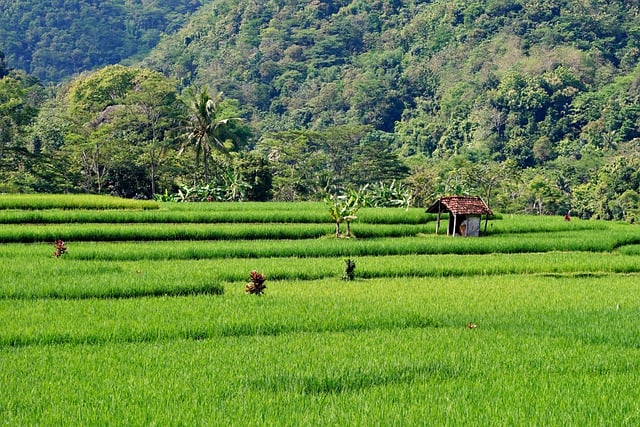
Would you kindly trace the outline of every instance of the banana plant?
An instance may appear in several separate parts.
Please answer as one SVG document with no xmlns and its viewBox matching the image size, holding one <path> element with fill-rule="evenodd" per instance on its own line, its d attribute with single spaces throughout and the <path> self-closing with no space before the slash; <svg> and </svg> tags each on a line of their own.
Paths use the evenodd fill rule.
<svg viewBox="0 0 640 427">
<path fill-rule="evenodd" d="M 336 237 L 341 237 L 340 226 L 342 222 L 346 222 L 346 232 L 345 237 L 351 237 L 350 222 L 358 217 L 355 215 L 363 204 L 363 200 L 360 194 L 354 190 L 350 190 L 348 195 L 327 195 L 325 199 L 325 203 L 328 207 L 329 214 L 334 221 L 336 226 Z"/>
</svg>

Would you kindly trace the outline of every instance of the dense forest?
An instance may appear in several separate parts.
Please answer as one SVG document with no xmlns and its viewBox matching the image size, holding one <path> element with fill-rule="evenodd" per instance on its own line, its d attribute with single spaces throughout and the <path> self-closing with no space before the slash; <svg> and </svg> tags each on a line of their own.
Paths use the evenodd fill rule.
<svg viewBox="0 0 640 427">
<path fill-rule="evenodd" d="M 351 189 L 368 194 L 375 203 L 422 205 L 441 194 L 479 194 L 499 211 L 563 214 L 634 221 L 638 214 L 640 181 L 640 13 L 638 1 L 602 0 L 377 1 L 218 0 L 197 2 L 110 1 L 112 8 L 93 15 L 90 2 L 59 2 L 75 4 L 75 18 L 43 20 L 20 28 L 0 20 L 2 60 L 0 67 L 0 173 L 2 177 L 1 191 L 84 191 L 173 200 L 289 200 L 314 199 Z M 70 64 L 47 60 L 45 53 L 69 60 L 72 46 L 87 54 L 102 46 L 110 52 Z M 29 2 L 13 1 L 3 14 L 28 23 Z M 60 51 L 41 43 L 55 38 L 36 36 L 59 31 L 74 41 Z M 109 30 L 111 20 L 128 23 L 124 32 Z M 32 59 L 15 54 L 18 41 Z M 91 27 L 88 35 L 74 35 L 74 29 Z"/>
<path fill-rule="evenodd" d="M 32 0 L 25 1 L 0 0 L 0 48 L 13 65 L 46 82 L 57 82 L 68 78 L 75 73 L 107 65 L 139 59 L 148 53 L 159 41 L 162 35 L 177 31 L 186 21 L 187 17 L 202 5 L 198 0 Z"/>
</svg>

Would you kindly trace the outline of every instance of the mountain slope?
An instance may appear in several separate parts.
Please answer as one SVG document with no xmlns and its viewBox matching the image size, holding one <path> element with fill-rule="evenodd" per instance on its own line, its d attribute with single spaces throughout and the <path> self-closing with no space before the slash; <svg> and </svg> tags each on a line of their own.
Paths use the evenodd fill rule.
<svg viewBox="0 0 640 427">
<path fill-rule="evenodd" d="M 638 9 L 624 1 L 603 2 L 507 0 L 471 3 L 460 1 L 372 1 L 348 0 L 325 2 L 283 1 L 243 2 L 235 0 L 220 0 L 206 6 L 178 33 L 164 41 L 145 63 L 181 77 L 186 82 L 198 81 L 215 85 L 261 111 L 290 112 L 302 110 L 299 100 L 337 111 L 364 108 L 362 96 L 372 97 L 372 83 L 381 84 L 393 118 L 399 118 L 397 101 L 410 107 L 415 98 L 471 79 L 485 85 L 508 70 L 517 67 L 530 74 L 540 74 L 562 63 L 572 69 L 584 83 L 600 84 L 598 73 L 614 74 L 630 70 L 638 58 L 637 39 Z M 390 127 L 384 114 L 368 117 L 382 127 Z M 330 95 L 334 105 L 327 105 L 320 95 Z"/>
<path fill-rule="evenodd" d="M 426 200 L 435 194 L 489 191 L 501 180 L 497 203 L 502 210 L 565 214 L 568 209 L 583 217 L 630 218 L 629 211 L 640 218 L 640 107 L 640 17 L 638 0 L 490 0 L 486 1 L 424 0 L 265 0 L 261 1 L 211 0 L 200 6 L 178 31 L 166 28 L 156 47 L 137 63 L 179 80 L 180 91 L 188 86 L 208 86 L 212 94 L 220 90 L 252 129 L 254 138 L 242 147 L 267 164 L 279 189 L 293 189 L 282 200 L 324 194 L 331 184 L 345 187 L 384 180 L 402 180 L 409 165 L 414 200 Z M 115 0 L 104 2 L 119 10 L 136 10 L 142 17 L 151 10 L 152 1 L 127 1 L 119 6 Z M 380 159 L 391 160 L 403 173 L 367 174 Z M 113 54 L 127 44 L 112 44 L 120 38 L 96 31 Z M 144 22 L 181 22 L 162 14 L 128 28 L 158 28 Z M 89 12 L 75 24 L 89 28 L 100 16 Z M 48 19 L 55 24 L 56 15 L 45 15 L 44 25 L 33 27 L 44 32 Z M 100 44 L 101 40 L 81 46 L 83 53 Z M 6 63 L 15 67 L 15 50 Z M 192 3 L 176 1 L 174 10 Z M 153 46 L 138 34 L 141 46 Z M 33 38 L 25 37 L 25 47 L 33 46 Z M 85 0 L 79 6 L 98 9 Z M 42 3 L 46 10 L 54 1 Z"/>
<path fill-rule="evenodd" d="M 9 61 L 14 67 L 22 69 L 46 82 L 55 82 L 67 78 L 76 73 L 106 65 L 122 62 L 134 57 L 140 57 L 156 45 L 162 33 L 170 33 L 179 28 L 187 16 L 202 5 L 198 0 L 52 0 L 45 1 L 29 0 L 0 0 L 0 51 L 4 51 Z"/>
</svg>

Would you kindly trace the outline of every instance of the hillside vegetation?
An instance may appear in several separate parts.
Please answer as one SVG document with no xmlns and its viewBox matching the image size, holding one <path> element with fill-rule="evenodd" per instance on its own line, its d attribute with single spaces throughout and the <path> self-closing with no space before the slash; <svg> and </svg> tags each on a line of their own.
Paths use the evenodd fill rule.
<svg viewBox="0 0 640 427">
<path fill-rule="evenodd" d="M 30 0 L 0 0 L 0 47 L 14 66 L 22 69 L 45 82 L 58 82 L 80 72 L 142 56 L 157 44 L 163 34 L 169 34 L 179 29 L 185 21 L 187 16 L 201 6 L 200 0 L 52 0 L 46 1 Z"/>
<path fill-rule="evenodd" d="M 179 30 L 168 32 L 139 64 L 144 72 L 110 68 L 79 76 L 56 92 L 57 97 L 22 122 L 35 123 L 22 142 L 23 151 L 47 153 L 47 160 L 60 159 L 48 172 L 6 189 L 26 188 L 39 191 L 67 189 L 146 197 L 189 188 L 212 199 L 289 200 L 313 199 L 344 188 L 380 185 L 382 192 L 396 184 L 394 199 L 406 199 L 418 206 L 440 194 L 472 193 L 484 195 L 497 209 L 541 213 L 574 213 L 581 216 L 634 220 L 637 215 L 640 184 L 639 125 L 640 17 L 637 4 L 624 1 L 556 1 L 494 0 L 483 2 L 443 1 L 318 1 L 268 0 L 260 2 L 219 0 L 204 2 Z M 190 107 L 205 106 L 208 98 L 215 102 L 214 123 L 233 126 L 210 140 L 190 140 L 193 159 L 176 155 L 193 132 L 185 132 L 183 124 L 206 108 L 181 109 L 171 104 L 182 92 Z M 137 94 L 140 79 L 167 80 L 152 104 L 167 107 L 162 122 L 124 116 L 124 104 L 139 112 L 145 111 Z M 72 129 L 68 121 L 50 129 L 61 111 L 81 121 Z M 60 168 L 70 170 L 65 183 L 53 183 Z M 125 141 L 107 149 L 108 141 Z M 158 94 L 151 84 L 145 93 Z M 139 13 L 151 10 L 144 3 Z M 215 156 L 222 151 L 232 156 Z"/>
</svg>

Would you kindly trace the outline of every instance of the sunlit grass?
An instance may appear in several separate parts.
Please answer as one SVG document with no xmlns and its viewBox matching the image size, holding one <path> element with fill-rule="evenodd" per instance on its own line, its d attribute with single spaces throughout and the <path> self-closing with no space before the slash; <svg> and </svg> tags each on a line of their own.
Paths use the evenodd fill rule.
<svg viewBox="0 0 640 427">
<path fill-rule="evenodd" d="M 315 258 L 221 258 L 208 260 L 158 261 L 149 260 L 127 261 L 85 261 L 69 258 L 57 259 L 45 256 L 30 262 L 30 269 L 25 270 L 22 263 L 16 263 L 14 258 L 3 258 L 0 262 L 0 273 L 4 279 L 0 284 L 0 299 L 85 298 L 129 298 L 140 296 L 221 293 L 223 282 L 242 282 L 247 280 L 250 271 L 257 270 L 264 274 L 269 281 L 278 280 L 296 281 L 300 280 L 339 279 L 343 276 L 345 267 L 344 259 L 331 257 Z M 356 263 L 355 278 L 359 280 L 378 278 L 409 278 L 468 277 L 518 275 L 530 275 L 546 277 L 550 280 L 559 277 L 597 277 L 614 273 L 621 275 L 640 274 L 640 264 L 637 256 L 579 252 L 549 252 L 522 254 L 459 255 L 413 255 L 369 256 L 350 258 Z"/>
<path fill-rule="evenodd" d="M 330 224 L 287 224 L 277 223 L 237 224 L 207 224 L 201 223 L 157 224 L 153 223 L 137 224 L 51 224 L 45 225 L 27 224 L 15 224 L 3 225 L 0 229 L 0 242 L 7 243 L 16 242 L 52 242 L 58 239 L 69 241 L 110 241 L 189 240 L 231 240 L 242 239 L 246 240 L 267 239 L 309 239 L 332 235 L 333 229 Z M 428 225 L 400 224 L 361 224 L 352 227 L 353 232 L 362 238 L 410 236 L 430 232 L 432 228 Z"/>
<path fill-rule="evenodd" d="M 512 329 L 526 327 L 528 333 L 579 336 L 601 340 L 609 336 L 613 341 L 634 347 L 638 344 L 624 336 L 637 337 L 640 331 L 632 327 L 640 302 L 637 277 L 621 275 L 601 275 L 597 277 L 557 277 L 509 275 L 425 278 L 389 278 L 347 282 L 337 278 L 318 281 L 267 281 L 267 293 L 262 297 L 245 295 L 243 282 L 228 283 L 222 296 L 195 296 L 178 298 L 98 299 L 67 300 L 62 299 L 18 300 L 13 299 L 0 301 L 3 329 L 0 333 L 0 345 L 16 345 L 75 342 L 143 341 L 173 338 L 201 338 L 232 335 L 268 335 L 294 332 L 345 331 L 379 328 L 432 327 L 464 327 L 467 322 L 474 321 L 483 328 Z M 600 317 L 599 312 L 618 316 L 616 322 L 624 318 L 626 330 L 620 328 L 614 337 L 606 328 L 607 317 Z M 565 322 L 588 322 L 575 330 L 565 330 Z"/>
<path fill-rule="evenodd" d="M 7 209 L 39 210 L 44 209 L 96 209 L 100 210 L 107 209 L 159 209 L 159 204 L 153 201 L 138 200 L 126 199 L 112 196 L 81 194 L 62 194 L 58 195 L 52 194 L 0 194 L 0 210 Z"/>
<path fill-rule="evenodd" d="M 639 330 L 635 327 L 640 308 L 637 280 L 626 277 L 531 279 L 504 277 L 395 280 L 294 282 L 273 282 L 264 297 L 247 296 L 235 285 L 219 297 L 143 298 L 138 300 L 24 301 L 0 301 L 3 326 L 0 353 L 4 366 L 0 376 L 4 392 L 0 397 L 5 422 L 11 424 L 36 423 L 140 424 L 205 423 L 321 425 L 328 420 L 339 425 L 368 424 L 419 424 L 427 416 L 437 424 L 547 424 L 624 424 L 637 419 Z M 469 320 L 479 325 L 474 330 L 464 328 Z"/>
<path fill-rule="evenodd" d="M 200 224 L 173 225 L 161 224 L 112 225 L 108 227 L 98 224 L 83 226 L 78 224 L 55 226 L 0 226 L 0 240 L 48 242 L 43 244 L 0 244 L 0 256 L 6 258 L 41 256 L 52 253 L 54 240 L 61 238 L 66 241 L 69 249 L 67 257 L 80 260 L 176 260 L 221 258 L 340 257 L 395 255 L 520 253 L 560 251 L 571 252 L 611 252 L 621 247 L 620 252 L 634 254 L 632 244 L 640 244 L 640 228 L 628 225 L 612 226 L 605 230 L 583 230 L 517 234 L 503 233 L 480 238 L 454 238 L 419 232 L 427 225 L 380 225 L 362 224 L 356 229 L 362 236 L 355 239 L 337 239 L 331 235 L 331 225 L 295 224 L 257 224 L 242 226 L 235 224 L 212 225 Z M 117 240 L 125 237 L 126 243 Z M 192 240 L 175 240 L 188 237 Z"/>
<path fill-rule="evenodd" d="M 121 206 L 98 211 L 96 205 L 79 209 L 0 210 L 0 237 L 6 241 L 0 247 L 0 412 L 6 425 L 293 425 L 451 425 L 636 425 L 640 420 L 639 400 L 640 312 L 640 233 L 635 225 L 543 217 L 504 216 L 489 222 L 489 236 L 468 239 L 434 235 L 435 221 L 421 210 L 362 210 L 352 226 L 356 239 L 336 239 L 323 203 L 159 204 L 159 210 L 133 210 Z M 261 297 L 244 293 L 250 270 L 265 274 L 267 290 Z M 346 257 L 356 261 L 355 281 L 342 280 Z M 52 257 L 54 239 L 65 238 L 68 252 L 59 258 Z"/>
<path fill-rule="evenodd" d="M 239 211 L 233 203 L 225 203 L 224 208 L 183 210 L 166 208 L 141 210 L 125 209 L 32 209 L 27 210 L 13 209 L 0 210 L 0 224 L 54 224 L 77 223 L 333 223 L 325 207 L 314 204 L 300 205 L 301 210 L 245 209 Z M 431 215 L 425 215 L 422 209 L 412 209 L 408 211 L 401 209 L 362 209 L 355 224 L 363 223 L 376 224 L 422 224 L 432 221 Z"/>
</svg>

